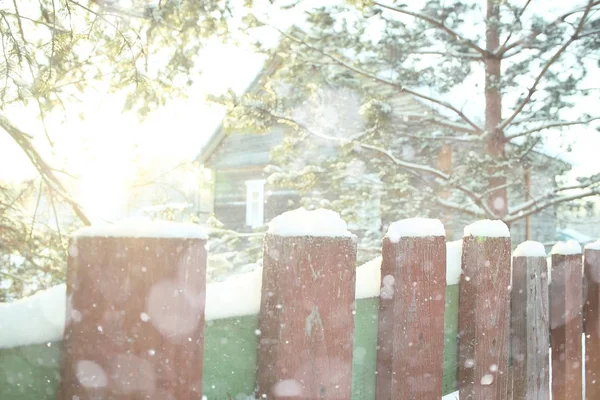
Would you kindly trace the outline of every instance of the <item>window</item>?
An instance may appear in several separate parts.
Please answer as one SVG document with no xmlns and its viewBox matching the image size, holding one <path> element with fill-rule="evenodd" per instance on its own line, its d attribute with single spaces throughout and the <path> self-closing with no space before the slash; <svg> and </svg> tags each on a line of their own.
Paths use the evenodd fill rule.
<svg viewBox="0 0 600 400">
<path fill-rule="evenodd" d="M 250 180 L 246 182 L 246 225 L 248 226 L 255 227 L 262 226 L 264 222 L 264 190 L 265 180 Z"/>
</svg>

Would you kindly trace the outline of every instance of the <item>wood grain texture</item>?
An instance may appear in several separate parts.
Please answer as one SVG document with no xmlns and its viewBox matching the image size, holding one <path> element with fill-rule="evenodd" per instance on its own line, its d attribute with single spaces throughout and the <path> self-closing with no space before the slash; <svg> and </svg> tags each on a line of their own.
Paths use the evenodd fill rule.
<svg viewBox="0 0 600 400">
<path fill-rule="evenodd" d="M 510 308 L 511 247 L 509 238 L 485 238 L 468 236 L 463 238 L 462 257 L 462 273 L 459 285 L 458 359 L 460 400 L 499 400 L 508 398 L 508 384 L 510 379 L 508 375 Z"/>
<path fill-rule="evenodd" d="M 352 390 L 352 371 L 356 267 L 356 240 L 351 238 L 309 237 L 283 237 L 266 234 L 263 263 L 263 281 L 259 325 L 260 335 L 257 372 L 257 397 L 265 395 L 270 399 L 350 399 Z"/>
<path fill-rule="evenodd" d="M 550 395 L 549 380 L 549 360 L 548 356 L 549 342 L 549 303 L 547 267 L 546 257 L 513 257 L 513 270 L 511 312 L 511 352 L 512 400 L 548 400 Z"/>
<path fill-rule="evenodd" d="M 572 255 L 561 255 L 553 254 L 552 259 L 550 298 L 550 316 L 552 355 L 552 400 L 582 400 L 582 395 L 582 271 L 582 259 L 580 254 Z"/>
<path fill-rule="evenodd" d="M 584 272 L 587 289 L 587 296 L 584 300 L 584 324 L 586 337 L 585 342 L 585 366 L 586 400 L 600 399 L 600 250 L 585 249 L 585 257 Z"/>
<path fill-rule="evenodd" d="M 446 277 L 446 249 L 444 237 L 403 238 L 397 243 L 392 243 L 386 237 L 383 244 L 382 285 L 380 303 L 377 372 L 377 400 L 390 399 L 437 400 L 442 396 L 444 339 L 444 320 Z"/>
<path fill-rule="evenodd" d="M 106 399 L 127 400 L 133 399 L 198 400 L 202 399 L 202 377 L 206 258 L 205 241 L 196 239 L 122 238 L 106 238 L 84 237 L 72 241 L 68 269 L 67 293 L 68 301 L 60 386 L 58 400 Z"/>
</svg>

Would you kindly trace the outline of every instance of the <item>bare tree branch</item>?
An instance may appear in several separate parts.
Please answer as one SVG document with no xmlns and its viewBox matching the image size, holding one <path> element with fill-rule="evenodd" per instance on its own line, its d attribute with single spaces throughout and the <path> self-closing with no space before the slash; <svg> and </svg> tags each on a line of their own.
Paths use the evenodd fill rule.
<svg viewBox="0 0 600 400">
<path fill-rule="evenodd" d="M 48 186 L 50 190 L 54 190 L 65 202 L 69 204 L 76 215 L 86 225 L 92 224 L 78 203 L 69 196 L 68 193 L 60 181 L 55 175 L 53 170 L 38 152 L 33 145 L 30 138 L 31 136 L 25 133 L 11 123 L 5 115 L 0 114 L 0 128 L 6 131 L 21 148 L 23 150 Z"/>
<path fill-rule="evenodd" d="M 471 48 L 483 56 L 488 55 L 487 51 L 480 47 L 471 40 L 465 38 L 455 31 L 446 26 L 443 22 L 424 14 L 407 10 L 407 9 L 395 7 L 390 5 L 383 4 L 375 0 L 373 4 L 386 9 L 416 18 L 425 21 L 430 24 L 438 28 L 453 37 L 457 40 Z"/>
<path fill-rule="evenodd" d="M 596 120 L 600 120 L 600 117 L 595 117 L 583 120 L 559 122 L 550 124 L 543 125 L 532 129 L 517 133 L 508 135 L 505 136 L 505 141 L 509 141 L 516 138 L 524 136 L 544 130 L 553 128 L 557 128 L 569 126 L 586 124 Z"/>
<path fill-rule="evenodd" d="M 514 111 L 505 121 L 500 124 L 499 129 L 502 130 L 508 126 L 530 101 L 537 88 L 537 86 L 551 66 L 556 62 L 567 48 L 570 45 L 576 40 L 584 25 L 594 2 L 590 0 L 574 32 L 571 36 L 568 41 L 563 44 L 547 62 L 536 78 L 532 86 L 530 87 L 526 96 L 520 103 Z"/>
<path fill-rule="evenodd" d="M 324 51 L 310 44 L 303 40 L 289 34 L 271 25 L 264 24 L 276 30 L 283 36 L 296 43 L 304 46 L 312 50 L 317 52 L 330 59 L 339 65 L 367 78 L 393 87 L 402 92 L 407 93 L 424 100 L 430 101 L 452 111 L 459 116 L 462 120 L 473 128 L 475 132 L 482 132 L 483 130 L 473 122 L 460 110 L 451 104 L 442 100 L 434 98 L 405 87 L 402 85 L 379 77 L 361 69 L 353 66 L 335 56 Z"/>
<path fill-rule="evenodd" d="M 438 50 L 440 51 L 432 50 L 410 50 L 405 53 L 410 54 L 435 55 L 454 58 L 465 58 L 473 60 L 477 60 L 482 61 L 483 59 L 482 55 L 457 52 L 446 51 Z"/>
</svg>

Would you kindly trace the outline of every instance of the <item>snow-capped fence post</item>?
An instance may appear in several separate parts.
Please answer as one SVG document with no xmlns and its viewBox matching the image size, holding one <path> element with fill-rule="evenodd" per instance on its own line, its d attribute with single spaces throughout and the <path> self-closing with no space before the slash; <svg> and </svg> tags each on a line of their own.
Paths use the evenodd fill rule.
<svg viewBox="0 0 600 400">
<path fill-rule="evenodd" d="M 586 399 L 600 399 L 600 241 L 598 241 L 585 247 L 584 268 L 585 279 L 587 286 L 587 296 L 584 301 L 585 337 L 585 365 Z"/>
<path fill-rule="evenodd" d="M 460 400 L 477 400 L 482 399 L 491 400 L 506 399 L 508 395 L 508 365 L 509 351 L 511 252 L 510 234 L 506 225 L 500 221 L 479 221 L 465 228 L 462 251 L 462 273 L 459 286 L 458 356 L 459 384 Z"/>
<path fill-rule="evenodd" d="M 70 243 L 67 280 L 67 319 L 64 336 L 60 386 L 58 400 L 98 398 L 129 398 L 133 395 L 156 399 L 201 399 L 204 339 L 204 320 L 206 261 L 206 235 L 197 225 L 166 222 L 133 222 L 103 227 L 88 227 L 76 233 Z"/>
<path fill-rule="evenodd" d="M 442 393 L 444 338 L 444 320 L 446 277 L 446 248 L 444 227 L 439 220 L 416 218 L 401 220 L 391 224 L 383 243 L 381 273 L 382 279 L 378 322 L 377 373 L 376 400 L 404 399 L 431 400 L 440 398 Z"/>
<path fill-rule="evenodd" d="M 531 241 L 526 241 L 517 246 L 513 256 L 513 267 L 511 313 L 511 359 L 512 395 L 514 400 L 541 399 L 549 399 L 549 365 L 548 352 L 549 344 L 548 271 L 545 249 L 542 243 Z"/>
<path fill-rule="evenodd" d="M 323 210 L 307 211 L 300 209 L 282 214 L 271 221 L 264 243 L 262 295 L 259 317 L 259 340 L 257 374 L 257 398 L 280 399 L 350 399 L 352 391 L 352 362 L 354 331 L 354 313 L 357 245 L 355 237 L 347 231 L 345 222 L 333 211 Z"/>
<path fill-rule="evenodd" d="M 557 243 L 552 249 L 551 283 L 550 290 L 550 318 L 552 353 L 552 399 L 557 400 L 582 400 L 582 394 L 582 293 L 582 258 L 580 245 L 574 241 Z"/>
</svg>

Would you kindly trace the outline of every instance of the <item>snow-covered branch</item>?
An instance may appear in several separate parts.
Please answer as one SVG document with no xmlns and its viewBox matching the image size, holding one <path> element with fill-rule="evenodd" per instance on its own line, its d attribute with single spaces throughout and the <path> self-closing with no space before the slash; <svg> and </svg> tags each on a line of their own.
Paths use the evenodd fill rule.
<svg viewBox="0 0 600 400">
<path fill-rule="evenodd" d="M 511 115 L 498 127 L 501 131 L 505 129 L 519 114 L 529 102 L 536 91 L 538 85 L 552 65 L 556 62 L 565 51 L 574 41 L 578 39 L 580 33 L 584 26 L 594 2 L 593 0 L 590 0 L 574 32 L 570 37 L 554 54 L 545 64 L 529 89 L 526 96 L 518 105 Z"/>
<path fill-rule="evenodd" d="M 481 133 L 481 131 L 475 130 L 471 127 L 462 123 L 449 120 L 445 118 L 432 115 L 425 115 L 417 113 L 404 112 L 399 116 L 410 118 L 415 118 L 421 121 L 426 122 L 431 122 L 437 125 L 443 126 L 451 129 L 455 131 L 477 134 Z M 479 138 L 479 136 L 470 136 L 469 141 L 475 140 Z"/>
<path fill-rule="evenodd" d="M 564 191 L 563 188 L 553 192 L 549 197 L 548 195 L 529 201 L 513 210 L 504 218 L 505 223 L 510 223 L 514 222 L 552 206 L 566 202 L 588 197 L 600 195 L 600 187 L 596 187 L 592 188 L 589 188 L 573 194 L 567 195 L 561 195 L 557 193 Z"/>
<path fill-rule="evenodd" d="M 475 132 L 482 132 L 483 130 L 470 119 L 459 109 L 447 102 L 424 94 L 403 86 L 403 85 L 379 77 L 374 74 L 354 66 L 339 58 L 321 49 L 316 47 L 301 39 L 287 33 L 271 25 L 269 25 L 283 36 L 292 41 L 318 53 L 330 59 L 339 65 L 351 71 L 364 77 L 396 88 L 398 91 L 407 93 L 421 99 L 426 100 L 439 105 L 453 112 L 457 115 L 467 124 L 472 127 Z"/>
<path fill-rule="evenodd" d="M 457 58 L 466 58 L 472 60 L 483 60 L 483 57 L 480 55 L 472 53 L 466 53 L 449 51 L 435 50 L 409 50 L 405 52 L 408 54 L 435 55 L 446 57 Z"/>
<path fill-rule="evenodd" d="M 457 32 L 446 26 L 443 22 L 424 14 L 408 10 L 404 8 L 394 7 L 394 6 L 381 3 L 375 0 L 373 4 L 383 8 L 419 19 L 425 21 L 430 24 L 443 31 L 462 43 L 463 43 L 483 56 L 487 55 L 486 51 L 471 40 L 469 40 L 463 37 Z"/>
<path fill-rule="evenodd" d="M 437 197 L 436 202 L 437 204 L 446 208 L 461 212 L 475 217 L 481 219 L 491 217 L 487 214 L 478 210 L 474 210 L 466 205 L 456 203 Z"/>
<path fill-rule="evenodd" d="M 600 120 L 600 117 L 594 117 L 583 120 L 558 122 L 544 125 L 524 131 L 513 134 L 506 135 L 505 138 L 507 142 L 513 139 L 524 136 L 544 130 L 554 128 L 558 128 L 576 125 L 580 125 L 589 123 L 596 120 Z"/>
</svg>

